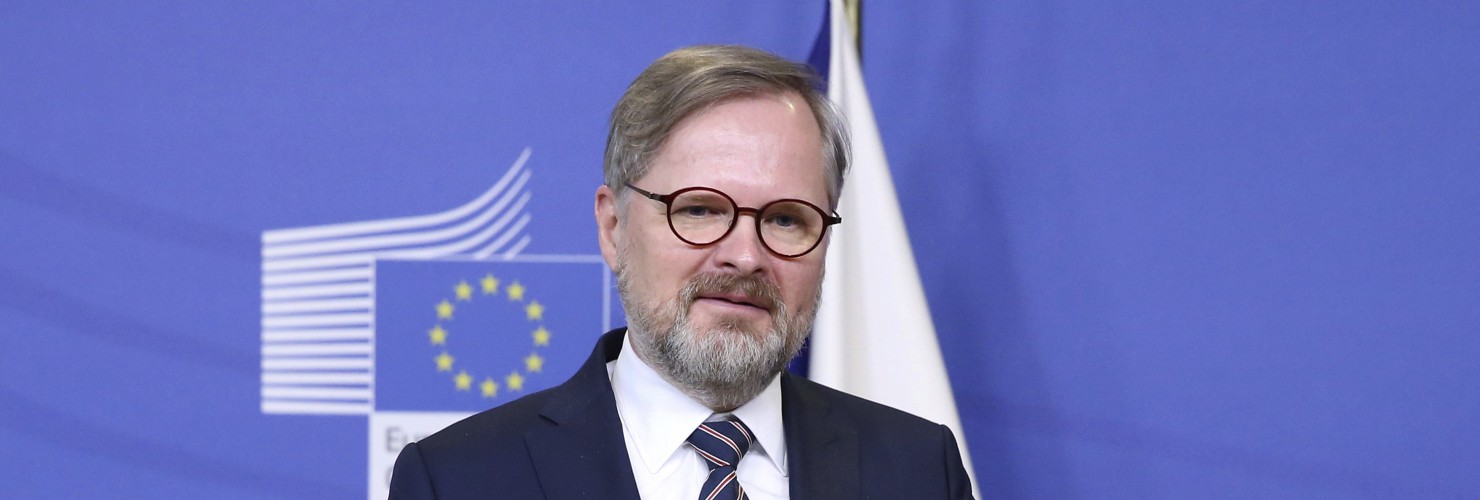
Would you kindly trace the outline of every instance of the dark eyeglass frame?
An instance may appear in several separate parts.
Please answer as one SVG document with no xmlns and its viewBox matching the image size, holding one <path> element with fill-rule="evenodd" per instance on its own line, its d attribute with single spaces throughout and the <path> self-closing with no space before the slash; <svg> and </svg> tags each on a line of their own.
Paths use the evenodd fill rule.
<svg viewBox="0 0 1480 500">
<path fill-rule="evenodd" d="M 784 258 L 796 258 L 806 255 L 820 245 L 830 226 L 842 222 L 842 218 L 835 212 L 830 215 L 819 207 L 805 200 L 786 198 L 769 202 L 759 208 L 745 207 L 740 206 L 728 194 L 713 188 L 702 186 L 687 187 L 668 194 L 657 194 L 637 187 L 629 183 L 625 183 L 626 187 L 649 199 L 663 203 L 665 207 L 665 217 L 672 233 L 679 239 L 688 244 L 701 247 L 715 244 L 727 237 L 736 226 L 741 214 L 749 214 L 755 222 L 756 233 L 763 247 L 772 254 Z M 773 205 L 784 202 L 799 203 L 814 210 L 822 216 L 823 226 L 816 240 L 807 249 L 795 254 L 785 254 L 777 251 L 766 241 L 761 225 L 760 214 Z M 694 191 L 706 191 L 720 195 L 732 205 L 735 214 L 725 231 L 713 240 L 705 243 L 692 241 L 682 236 L 674 225 L 672 218 L 672 204 L 679 196 Z"/>
</svg>

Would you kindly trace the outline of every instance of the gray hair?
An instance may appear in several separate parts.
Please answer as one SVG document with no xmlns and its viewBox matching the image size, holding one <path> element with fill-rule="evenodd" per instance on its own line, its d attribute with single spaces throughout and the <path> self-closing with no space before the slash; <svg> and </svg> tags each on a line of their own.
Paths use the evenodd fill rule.
<svg viewBox="0 0 1480 500">
<path fill-rule="evenodd" d="M 837 109 L 818 88 L 819 78 L 809 67 L 758 49 L 733 45 L 709 45 L 683 48 L 669 53 L 653 63 L 636 78 L 619 101 L 612 113 L 604 164 L 605 184 L 617 193 L 625 192 L 626 184 L 646 175 L 653 158 L 664 144 L 675 125 L 693 113 L 735 97 L 796 93 L 805 99 L 820 130 L 821 153 L 824 178 L 827 182 L 829 205 L 836 206 L 850 161 L 848 131 Z"/>
</svg>

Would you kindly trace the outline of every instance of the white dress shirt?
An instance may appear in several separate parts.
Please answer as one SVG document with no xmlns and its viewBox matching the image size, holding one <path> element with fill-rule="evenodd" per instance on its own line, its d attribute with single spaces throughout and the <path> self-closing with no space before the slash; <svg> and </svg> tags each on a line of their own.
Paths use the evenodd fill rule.
<svg viewBox="0 0 1480 500">
<path fill-rule="evenodd" d="M 625 339 L 618 359 L 608 363 L 607 368 L 624 432 L 625 443 L 638 490 L 643 499 L 696 500 L 709 472 L 707 464 L 685 441 L 702 422 L 719 420 L 731 414 L 743 421 L 757 440 L 737 466 L 738 480 L 752 500 L 790 499 L 779 374 L 755 399 L 727 414 L 717 414 L 680 391 L 643 362 Z"/>
</svg>

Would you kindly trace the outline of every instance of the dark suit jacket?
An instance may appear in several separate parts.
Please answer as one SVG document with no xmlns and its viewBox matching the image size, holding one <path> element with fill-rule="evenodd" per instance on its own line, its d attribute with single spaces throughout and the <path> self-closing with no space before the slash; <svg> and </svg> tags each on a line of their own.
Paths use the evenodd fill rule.
<svg viewBox="0 0 1480 500">
<path fill-rule="evenodd" d="M 421 499 L 501 498 L 514 499 L 639 499 L 605 363 L 618 357 L 625 328 L 605 333 L 588 360 L 571 379 L 558 386 L 472 416 L 403 449 L 395 462 L 390 498 Z M 792 499 L 912 499 L 971 498 L 971 490 L 952 432 L 944 426 L 783 373 L 781 381 L 791 495 Z"/>
</svg>

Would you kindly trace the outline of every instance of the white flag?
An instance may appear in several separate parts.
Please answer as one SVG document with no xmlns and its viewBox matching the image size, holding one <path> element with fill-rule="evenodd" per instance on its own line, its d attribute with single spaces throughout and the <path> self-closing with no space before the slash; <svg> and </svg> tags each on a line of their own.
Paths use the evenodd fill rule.
<svg viewBox="0 0 1480 500">
<path fill-rule="evenodd" d="M 838 210 L 845 222 L 832 228 L 822 300 L 810 350 L 809 379 L 949 426 L 955 434 L 968 474 L 973 470 L 957 410 L 874 117 L 865 88 L 853 35 L 840 0 L 830 1 L 831 30 L 828 96 L 839 106 L 852 132 L 853 163 Z M 973 489 L 978 488 L 973 474 Z"/>
</svg>

